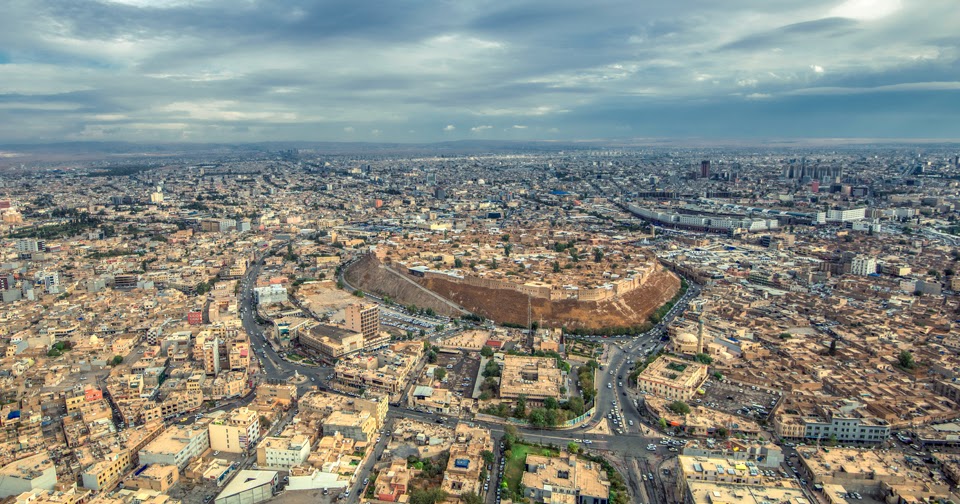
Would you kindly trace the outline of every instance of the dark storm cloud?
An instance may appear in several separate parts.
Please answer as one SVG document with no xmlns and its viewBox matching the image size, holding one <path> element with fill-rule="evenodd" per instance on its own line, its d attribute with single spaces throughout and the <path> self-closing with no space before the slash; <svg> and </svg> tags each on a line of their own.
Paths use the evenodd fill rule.
<svg viewBox="0 0 960 504">
<path fill-rule="evenodd" d="M 223 0 L 8 0 L 0 26 L 0 140 L 120 139 L 127 140 L 255 141 L 296 139 L 429 141 L 471 137 L 524 139 L 641 136 L 876 136 L 960 136 L 949 114 L 960 84 L 960 41 L 955 34 L 955 0 L 689 0 L 670 2 L 539 0 L 510 2 L 437 0 L 396 2 Z"/>
</svg>

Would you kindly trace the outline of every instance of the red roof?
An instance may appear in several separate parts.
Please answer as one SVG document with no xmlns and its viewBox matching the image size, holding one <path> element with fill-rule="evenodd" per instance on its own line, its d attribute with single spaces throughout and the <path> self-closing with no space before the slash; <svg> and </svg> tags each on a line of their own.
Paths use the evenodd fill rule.
<svg viewBox="0 0 960 504">
<path fill-rule="evenodd" d="M 502 346 L 502 342 L 497 340 L 487 340 L 485 343 L 486 346 L 489 346 L 493 348 L 499 348 Z"/>
</svg>

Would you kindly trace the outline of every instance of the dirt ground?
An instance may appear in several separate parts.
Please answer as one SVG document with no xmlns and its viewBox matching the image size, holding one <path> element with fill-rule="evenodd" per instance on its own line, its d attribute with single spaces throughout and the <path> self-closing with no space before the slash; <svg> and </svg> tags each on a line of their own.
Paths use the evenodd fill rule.
<svg viewBox="0 0 960 504">
<path fill-rule="evenodd" d="M 358 302 L 358 298 L 343 290 L 337 289 L 333 282 L 321 282 L 312 284 L 305 284 L 300 287 L 297 293 L 297 298 L 307 307 L 319 315 L 328 314 L 332 320 L 343 320 L 345 316 L 345 308 L 349 305 Z"/>
</svg>

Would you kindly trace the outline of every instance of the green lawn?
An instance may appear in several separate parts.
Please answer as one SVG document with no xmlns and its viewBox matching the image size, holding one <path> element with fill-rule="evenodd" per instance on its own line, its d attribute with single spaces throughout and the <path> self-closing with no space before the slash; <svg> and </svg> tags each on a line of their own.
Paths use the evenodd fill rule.
<svg viewBox="0 0 960 504">
<path fill-rule="evenodd" d="M 554 456 L 558 455 L 558 451 L 517 443 L 511 447 L 511 455 L 505 464 L 504 479 L 507 483 L 508 487 L 511 492 L 516 492 L 520 484 L 524 471 L 526 455 L 530 453 L 537 455 Z"/>
</svg>

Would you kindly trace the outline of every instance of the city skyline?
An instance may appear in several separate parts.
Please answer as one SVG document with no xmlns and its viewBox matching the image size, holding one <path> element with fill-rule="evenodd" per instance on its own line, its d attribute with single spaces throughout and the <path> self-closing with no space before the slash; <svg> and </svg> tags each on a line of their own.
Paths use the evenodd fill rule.
<svg viewBox="0 0 960 504">
<path fill-rule="evenodd" d="M 735 2 L 684 1 L 681 5 L 640 6 L 627 1 L 599 7 L 562 2 L 513 5 L 437 3 L 376 6 L 306 2 L 277 6 L 254 2 L 124 0 L 117 2 L 11 2 L 0 28 L 0 143 L 77 141 L 190 142 L 322 141 L 415 143 L 460 140 L 574 140 L 654 138 L 960 138 L 950 107 L 960 87 L 959 41 L 951 30 L 955 5 L 947 1 L 866 0 Z"/>
</svg>

